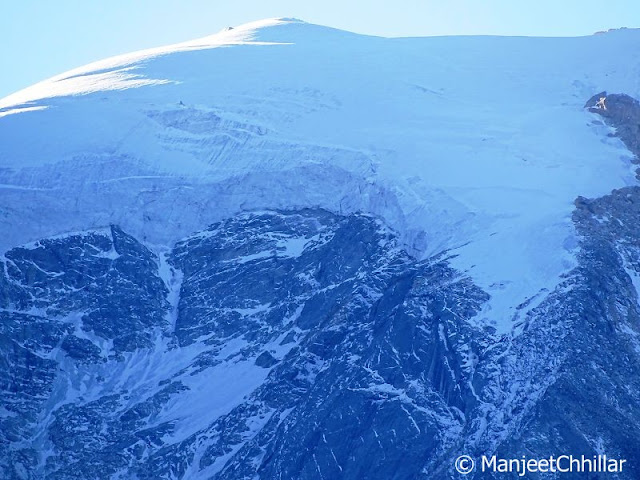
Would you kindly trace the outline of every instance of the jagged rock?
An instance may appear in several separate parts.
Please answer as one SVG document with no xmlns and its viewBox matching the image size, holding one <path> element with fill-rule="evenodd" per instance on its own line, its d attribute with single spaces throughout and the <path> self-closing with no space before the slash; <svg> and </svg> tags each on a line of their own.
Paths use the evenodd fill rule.
<svg viewBox="0 0 640 480">
<path fill-rule="evenodd" d="M 598 109 L 598 105 L 602 105 L 603 104 L 603 100 L 604 98 L 606 102 L 607 92 L 605 91 L 599 93 L 594 95 L 585 103 L 584 108 L 588 108 L 589 109 L 593 108 Z"/>
<path fill-rule="evenodd" d="M 35 478 L 190 478 L 197 472 L 202 478 L 413 478 L 422 472 L 429 478 L 450 478 L 456 455 L 494 453 L 507 457 L 552 455 L 561 449 L 592 456 L 604 441 L 608 454 L 635 459 L 640 385 L 634 385 L 632 366 L 640 361 L 640 313 L 634 283 L 640 272 L 640 188 L 621 189 L 601 199 L 577 201 L 574 221 L 582 239 L 579 266 L 536 307 L 527 312 L 514 336 L 498 336 L 471 321 L 489 296 L 449 266 L 445 256 L 418 262 L 401 249 L 393 233 L 377 220 L 363 215 L 338 216 L 319 209 L 245 214 L 214 225 L 178 243 L 172 251 L 159 257 L 116 227 L 97 233 L 76 234 L 12 250 L 5 256 L 11 276 L 2 281 L 5 303 L 19 309 L 5 314 L 0 346 L 6 373 L 0 390 L 7 413 L 2 415 L 3 477 L 19 479 L 22 471 Z M 84 323 L 86 305 L 111 310 L 114 296 L 154 306 L 155 321 L 145 321 L 133 306 L 124 317 L 105 317 L 129 330 L 126 337 L 148 339 L 123 350 L 103 323 Z M 69 283 L 93 296 L 75 304 Z M 49 317 L 28 316 L 35 302 Z M 99 280 L 104 287 L 88 289 L 88 277 Z M 606 412 L 607 420 L 591 421 L 595 412 Z M 599 389 L 585 387 L 595 381 Z"/>
<path fill-rule="evenodd" d="M 526 310 L 511 335 L 499 335 L 472 320 L 490 297 L 467 277 L 451 268 L 446 253 L 418 262 L 402 249 L 393 232 L 375 218 L 359 214 L 342 216 L 318 209 L 248 213 L 224 220 L 177 243 L 170 251 L 155 253 L 117 226 L 47 239 L 6 252 L 0 273 L 0 360 L 4 368 L 0 380 L 0 468 L 5 478 L 209 478 L 224 479 L 265 478 L 451 478 L 453 461 L 459 454 L 544 457 L 564 451 L 592 457 L 605 447 L 608 455 L 628 459 L 638 458 L 640 383 L 634 380 L 634 366 L 640 362 L 640 309 L 636 285 L 640 284 L 640 187 L 628 187 L 596 199 L 576 198 L 573 220 L 581 239 L 577 266 L 533 308 Z M 595 95 L 586 105 L 604 117 L 632 151 L 639 104 L 626 96 Z M 622 478 L 635 478 L 640 472 L 631 460 Z"/>
<path fill-rule="evenodd" d="M 635 99 L 625 94 L 611 94 L 607 95 L 605 91 L 596 95 L 589 100 L 585 106 L 591 111 L 602 116 L 607 124 L 615 127 L 616 131 L 615 135 L 620 138 L 629 149 L 635 156 L 635 161 L 640 163 L 640 103 Z M 593 102 L 597 97 L 597 102 Z"/>
<path fill-rule="evenodd" d="M 331 471 L 338 468 L 327 452 L 334 451 L 341 467 L 355 475 L 388 476 L 390 466 L 378 455 L 404 457 L 444 450 L 451 440 L 437 432 L 461 429 L 462 413 L 472 405 L 464 379 L 468 374 L 464 364 L 473 331 L 459 319 L 470 318 L 488 296 L 447 266 L 444 258 L 418 263 L 400 248 L 393 233 L 378 221 L 362 215 L 336 216 L 320 209 L 243 215 L 220 223 L 179 243 L 167 257 L 180 284 L 159 278 L 161 260 L 115 226 L 104 232 L 72 235 L 13 250 L 6 255 L 12 274 L 4 291 L 11 306 L 26 298 L 56 315 L 48 316 L 62 350 L 48 359 L 43 395 L 59 398 L 53 405 L 40 401 L 24 406 L 22 440 L 35 446 L 37 431 L 46 431 L 42 440 L 53 453 L 43 464 L 37 455 L 21 468 L 48 478 L 95 478 L 134 470 L 139 478 L 156 478 L 197 468 L 219 470 L 220 479 L 247 475 L 252 464 L 271 475 L 307 476 L 314 472 L 313 449 Z M 127 338 L 149 338 L 122 351 L 118 333 L 100 322 L 86 322 L 86 306 L 109 312 L 113 295 L 120 295 L 122 306 L 132 291 L 137 302 L 154 301 L 156 321 L 143 323 L 137 309 L 130 307 L 128 315 L 101 317 L 126 323 Z M 141 361 L 160 370 L 147 378 L 121 376 L 128 364 Z M 376 433 L 387 437 L 404 434 L 406 441 L 375 453 Z M 372 459 L 365 470 L 349 452 L 355 448 Z M 351 435 L 335 435 L 347 417 L 352 418 Z M 89 297 L 76 304 L 69 283 Z M 180 289 L 173 306 L 166 306 L 171 293 L 166 284 Z M 88 288 L 88 278 L 102 278 L 103 288 Z M 269 455 L 272 461 L 261 466 L 258 459 L 278 445 Z M 164 318 L 174 310 L 176 319 L 170 326 Z M 323 436 L 336 442 L 333 446 L 316 441 Z M 459 305 L 456 313 L 446 307 L 449 303 Z M 357 419 L 367 411 L 367 425 Z M 311 420 L 318 426 L 309 430 L 305 423 Z M 7 476 L 13 471 L 9 463 L 4 463 Z M 361 437 L 365 442 L 356 447 L 352 442 Z M 72 334 L 80 328 L 85 338 Z M 76 258 L 85 259 L 80 270 Z M 235 400 L 227 391 L 241 394 Z M 30 391 L 29 379 L 22 387 Z"/>
<path fill-rule="evenodd" d="M 265 351 L 258 356 L 255 361 L 255 365 L 265 368 L 270 368 L 278 363 L 278 360 L 274 357 L 269 352 Z"/>
</svg>

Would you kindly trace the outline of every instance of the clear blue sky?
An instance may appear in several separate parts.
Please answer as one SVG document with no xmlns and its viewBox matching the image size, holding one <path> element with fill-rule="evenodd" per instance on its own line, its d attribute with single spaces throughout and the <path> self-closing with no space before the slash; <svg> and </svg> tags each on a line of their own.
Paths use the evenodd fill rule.
<svg viewBox="0 0 640 480">
<path fill-rule="evenodd" d="M 624 26 L 640 27 L 640 0 L 312 0 L 0 0 L 0 98 L 38 81 L 81 65 L 113 55 L 200 37 L 214 33 L 225 27 L 269 17 L 292 17 L 361 33 L 386 36 L 415 36 L 477 34 L 555 36 L 587 35 L 599 30 Z"/>
</svg>

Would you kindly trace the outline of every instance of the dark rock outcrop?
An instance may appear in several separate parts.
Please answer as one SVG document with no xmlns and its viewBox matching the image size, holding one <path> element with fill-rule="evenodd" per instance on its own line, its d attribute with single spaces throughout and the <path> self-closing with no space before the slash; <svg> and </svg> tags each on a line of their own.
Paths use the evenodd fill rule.
<svg viewBox="0 0 640 480">
<path fill-rule="evenodd" d="M 620 479 L 637 478 L 640 455 L 640 385 L 634 372 L 640 361 L 640 310 L 636 285 L 640 276 L 640 188 L 621 189 L 599 199 L 577 200 L 574 222 L 582 240 L 577 267 L 535 307 L 525 312 L 510 335 L 498 336 L 473 320 L 488 296 L 467 277 L 449 267 L 446 255 L 418 262 L 401 249 L 393 233 L 377 220 L 363 215 L 338 216 L 320 209 L 246 214 L 221 222 L 178 243 L 170 252 L 158 256 L 117 228 L 53 238 L 6 252 L 0 282 L 0 358 L 3 368 L 0 378 L 0 467 L 3 478 L 209 478 L 224 479 L 453 478 L 453 460 L 459 455 L 541 458 L 562 453 L 591 456 L 603 452 L 629 461 Z M 466 478 L 504 478 L 504 474 L 477 473 Z M 558 478 L 531 473 L 530 478 Z"/>
<path fill-rule="evenodd" d="M 607 94 L 607 92 L 602 92 L 593 96 L 585 105 L 591 112 L 596 113 L 602 117 L 608 125 L 615 127 L 616 131 L 615 135 L 621 139 L 627 147 L 635 156 L 635 162 L 640 164 L 640 102 L 637 100 L 625 94 Z"/>
</svg>

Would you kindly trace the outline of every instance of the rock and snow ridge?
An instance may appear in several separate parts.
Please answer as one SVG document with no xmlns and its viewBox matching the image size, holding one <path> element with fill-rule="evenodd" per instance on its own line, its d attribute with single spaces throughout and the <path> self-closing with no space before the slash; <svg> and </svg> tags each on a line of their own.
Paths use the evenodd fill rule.
<svg viewBox="0 0 640 480">
<path fill-rule="evenodd" d="M 375 214 L 399 232 L 411 252 L 424 258 L 449 249 L 457 254 L 454 266 L 469 273 L 493 298 L 478 320 L 509 332 L 515 306 L 553 288 L 575 262 L 576 235 L 569 218 L 576 196 L 596 197 L 634 182 L 628 152 L 582 109 L 585 99 L 604 89 L 638 95 L 639 32 L 630 30 L 583 38 L 511 38 L 489 37 L 394 38 L 367 37 L 285 18 L 252 23 L 195 41 L 113 58 L 63 74 L 0 100 L 0 184 L 4 249 L 48 235 L 113 223 L 151 243 L 167 245 L 215 221 L 250 209 L 321 207 L 340 213 L 359 211 Z"/>
<path fill-rule="evenodd" d="M 638 103 L 623 95 L 605 95 L 606 112 L 584 101 L 603 89 L 639 96 L 640 31 L 618 31 L 592 37 L 558 39 L 474 37 L 388 39 L 356 35 L 287 18 L 250 24 L 200 40 L 119 57 L 69 72 L 0 101 L 0 251 L 0 362 L 0 470 L 10 478 L 362 478 L 450 478 L 454 456 L 496 452 L 507 455 L 607 452 L 635 460 L 640 432 L 639 386 L 633 370 L 640 361 L 638 285 L 640 254 L 635 119 L 640 118 Z"/>
<path fill-rule="evenodd" d="M 216 225 L 179 243 L 161 259 L 115 225 L 110 229 L 51 238 L 6 252 L 0 272 L 0 360 L 9 367 L 0 375 L 0 397 L 8 410 L 0 413 L 0 473 L 7 478 L 99 478 L 208 478 L 220 474 L 244 479 L 267 452 L 278 445 L 290 451 L 275 457 L 266 478 L 299 478 L 300 469 L 315 471 L 317 459 L 300 457 L 303 467 L 287 461 L 302 436 L 312 449 L 314 429 L 305 424 L 312 410 L 332 409 L 332 415 L 344 415 L 364 402 L 370 405 L 374 431 L 356 421 L 350 426 L 370 444 L 358 447 L 363 454 L 393 430 L 405 429 L 416 442 L 412 456 L 441 450 L 461 432 L 459 408 L 464 402 L 455 378 L 466 374 L 458 370 L 458 352 L 439 354 L 443 342 L 458 345 L 459 339 L 446 339 L 445 327 L 464 333 L 465 325 L 445 325 L 472 314 L 487 296 L 439 260 L 418 264 L 399 247 L 393 234 L 373 218 L 362 216 L 339 217 L 324 211 L 307 210 L 243 215 Z M 349 458 L 351 452 L 336 444 L 327 474 L 340 471 L 364 472 L 371 468 Z M 273 434 L 284 435 L 291 428 L 292 435 L 273 444 Z M 412 381 L 393 379 L 403 368 Z M 426 374 L 419 364 L 431 361 L 435 367 Z M 399 444 L 392 455 L 408 453 Z M 386 416 L 401 415 L 389 426 Z M 454 314 L 447 304 L 465 308 Z M 378 412 L 375 404 L 392 400 Z M 407 464 L 406 472 L 415 471 L 416 465 Z M 326 412 L 315 421 L 326 423 Z M 286 247 L 304 243 L 294 251 Z"/>
<path fill-rule="evenodd" d="M 0 442 L 0 472 L 3 479 L 95 479 L 232 479 L 451 478 L 454 459 L 461 454 L 499 454 L 502 458 L 543 457 L 565 451 L 588 456 L 602 452 L 630 461 L 624 479 L 637 478 L 637 439 L 640 434 L 640 386 L 634 369 L 640 362 L 640 306 L 634 280 L 640 270 L 638 186 L 580 204 L 572 216 L 582 239 L 576 268 L 519 321 L 520 335 L 499 337 L 471 322 L 489 296 L 449 265 L 451 258 L 440 256 L 418 262 L 405 252 L 391 231 L 369 215 L 338 216 L 322 210 L 253 213 L 236 216 L 190 236 L 158 255 L 117 227 L 59 236 L 9 250 L 2 258 L 0 272 Z"/>
</svg>

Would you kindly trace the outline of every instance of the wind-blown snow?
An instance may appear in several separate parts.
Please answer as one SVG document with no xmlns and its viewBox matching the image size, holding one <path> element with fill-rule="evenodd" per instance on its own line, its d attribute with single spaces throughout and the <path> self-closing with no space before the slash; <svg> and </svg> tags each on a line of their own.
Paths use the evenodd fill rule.
<svg viewBox="0 0 640 480">
<path fill-rule="evenodd" d="M 220 218 L 248 209 L 318 206 L 344 213 L 360 209 L 380 216 L 401 233 L 410 251 L 425 257 L 449 248 L 457 255 L 452 264 L 468 274 L 493 297 L 479 319 L 508 331 L 517 304 L 556 284 L 560 275 L 572 266 L 577 241 L 569 218 L 576 196 L 597 196 L 634 182 L 629 152 L 582 107 L 590 95 L 603 90 L 640 95 L 640 31 L 628 30 L 581 38 L 448 37 L 388 39 L 362 36 L 286 18 L 253 23 L 196 41 L 118 57 L 77 69 L 0 100 L 0 203 L 5 247 L 47 235 L 115 222 L 147 241 L 167 244 Z"/>
<path fill-rule="evenodd" d="M 147 78 L 142 74 L 136 72 L 140 63 L 152 58 L 172 53 L 213 48 L 223 46 L 251 44 L 256 45 L 268 45 L 268 42 L 251 41 L 254 32 L 261 27 L 273 26 L 285 21 L 274 19 L 249 23 L 237 29 L 229 29 L 214 35 L 165 47 L 154 48 L 114 57 L 75 69 L 36 84 L 0 100 L 0 116 L 45 108 L 45 106 L 31 107 L 22 107 L 18 105 L 54 97 L 83 94 L 111 90 L 119 90 L 151 85 L 159 85 L 172 82 L 172 80 Z"/>
</svg>

